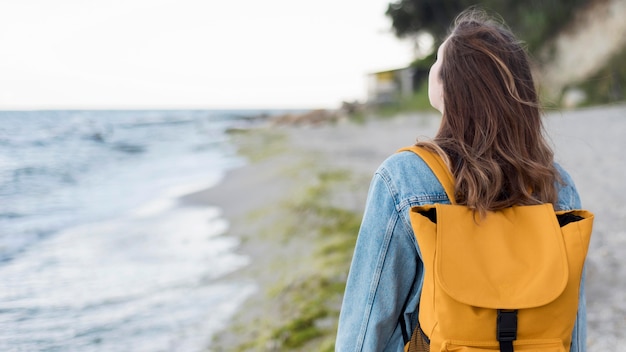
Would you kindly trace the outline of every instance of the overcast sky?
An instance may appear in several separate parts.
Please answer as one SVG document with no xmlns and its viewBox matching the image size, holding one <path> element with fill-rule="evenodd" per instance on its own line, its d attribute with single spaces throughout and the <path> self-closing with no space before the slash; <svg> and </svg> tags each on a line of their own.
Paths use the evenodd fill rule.
<svg viewBox="0 0 626 352">
<path fill-rule="evenodd" d="M 391 33 L 389 20 L 383 15 L 389 0 L 109 0 L 0 0 L 0 109 L 17 108 L 243 108 L 337 107 L 343 100 L 364 99 L 366 94 L 366 76 L 368 72 L 405 66 L 413 59 L 411 43 L 398 41 Z"/>
</svg>

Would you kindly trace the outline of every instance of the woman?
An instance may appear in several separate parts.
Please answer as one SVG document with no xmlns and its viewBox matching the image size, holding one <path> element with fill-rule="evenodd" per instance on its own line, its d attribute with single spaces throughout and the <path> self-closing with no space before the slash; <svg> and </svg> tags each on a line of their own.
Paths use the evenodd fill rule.
<svg viewBox="0 0 626 352">
<path fill-rule="evenodd" d="M 466 205 L 480 213 L 516 205 L 551 203 L 559 210 L 580 209 L 580 200 L 570 176 L 553 162 L 553 153 L 542 135 L 543 130 L 538 102 L 527 55 L 520 43 L 511 32 L 489 19 L 480 11 L 470 10 L 460 15 L 450 35 L 438 49 L 437 60 L 431 68 L 429 76 L 429 98 L 432 106 L 443 114 L 440 130 L 432 141 L 417 143 L 439 153 L 450 168 L 456 180 L 457 203 Z M 373 177 L 349 275 L 342 307 L 336 344 L 336 351 L 402 351 L 417 322 L 419 297 L 424 275 L 419 249 L 409 219 L 409 211 L 413 206 L 450 202 L 441 185 L 420 157 L 410 151 L 393 154 L 383 163 Z M 585 351 L 586 327 L 584 287 L 581 287 L 577 318 L 572 337 L 571 351 Z"/>
</svg>

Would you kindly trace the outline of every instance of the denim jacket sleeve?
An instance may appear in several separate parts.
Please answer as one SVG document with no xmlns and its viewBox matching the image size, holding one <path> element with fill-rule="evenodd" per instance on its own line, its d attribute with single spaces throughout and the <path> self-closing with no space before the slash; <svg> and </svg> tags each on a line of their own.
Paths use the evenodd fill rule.
<svg viewBox="0 0 626 352">
<path fill-rule="evenodd" d="M 336 351 L 402 351 L 404 343 L 401 321 L 405 319 L 404 312 L 408 305 L 409 310 L 416 310 L 419 285 L 416 274 L 420 266 L 414 236 L 408 229 L 396 207 L 396 203 L 389 185 L 378 172 L 372 180 L 367 203 L 357 241 L 342 306 L 336 343 Z M 406 301 L 409 297 L 414 297 L 411 303 Z"/>
</svg>

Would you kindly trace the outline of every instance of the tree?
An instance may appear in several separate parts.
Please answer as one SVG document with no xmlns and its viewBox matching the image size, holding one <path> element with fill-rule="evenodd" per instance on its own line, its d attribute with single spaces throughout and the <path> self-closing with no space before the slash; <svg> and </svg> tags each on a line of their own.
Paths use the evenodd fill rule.
<svg viewBox="0 0 626 352">
<path fill-rule="evenodd" d="M 530 51 L 533 52 L 540 48 L 543 43 L 551 38 L 571 20 L 575 10 L 594 0 L 529 0 L 525 1 L 511 0 L 483 0 L 478 2 L 469 0 L 398 0 L 389 4 L 386 13 L 391 20 L 393 30 L 398 37 L 405 37 L 417 34 L 423 31 L 430 33 L 435 39 L 435 44 L 438 45 L 446 34 L 449 27 L 456 16 L 469 6 L 476 5 L 488 11 L 498 13 L 512 30 L 522 39 L 527 42 Z"/>
<path fill-rule="evenodd" d="M 405 37 L 423 31 L 429 32 L 439 42 L 456 15 L 464 9 L 469 1 L 463 0 L 441 1 L 443 0 L 399 0 L 388 5 L 386 15 L 391 18 L 393 30 L 398 37 Z"/>
</svg>

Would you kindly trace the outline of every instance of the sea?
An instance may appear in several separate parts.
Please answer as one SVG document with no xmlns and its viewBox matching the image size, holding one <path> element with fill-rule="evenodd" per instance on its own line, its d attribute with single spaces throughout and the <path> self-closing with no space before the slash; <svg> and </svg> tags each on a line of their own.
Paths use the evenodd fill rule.
<svg viewBox="0 0 626 352">
<path fill-rule="evenodd" d="M 178 201 L 182 195 L 217 186 L 228 170 L 246 164 L 229 142 L 227 130 L 247 126 L 281 111 L 221 110 L 174 110 L 166 111 L 0 111 L 0 351 L 208 351 L 213 334 L 223 327 L 241 304 L 256 289 L 251 283 L 226 281 L 219 278 L 248 264 L 249 258 L 236 253 L 237 239 L 226 235 L 229 225 L 216 206 L 191 206 Z"/>
</svg>

